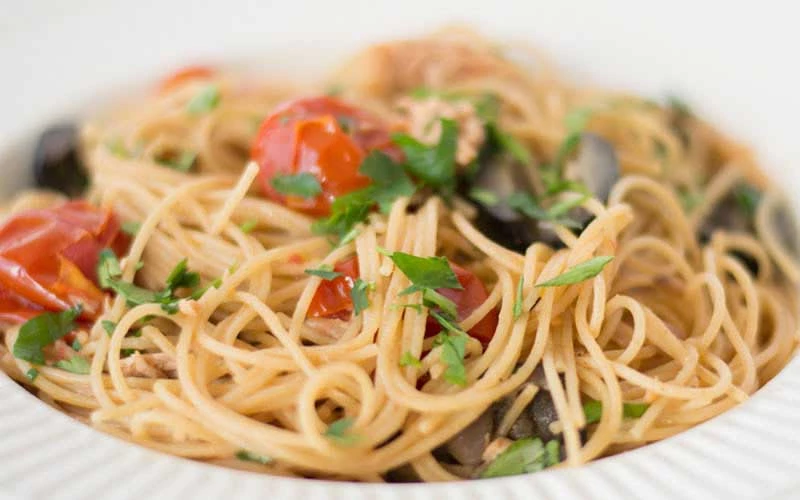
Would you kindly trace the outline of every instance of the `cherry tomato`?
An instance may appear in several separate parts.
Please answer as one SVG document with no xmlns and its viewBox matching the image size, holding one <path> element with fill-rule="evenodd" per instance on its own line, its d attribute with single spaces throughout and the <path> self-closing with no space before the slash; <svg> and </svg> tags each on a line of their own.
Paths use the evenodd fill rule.
<svg viewBox="0 0 800 500">
<path fill-rule="evenodd" d="M 53 208 L 30 210 L 13 215 L 0 228 L 0 320 L 9 323 L 20 323 L 46 310 L 60 311 L 81 303 L 83 307 L 82 319 L 92 320 L 100 313 L 104 295 L 97 285 L 96 269 L 100 251 L 108 246 L 120 256 L 130 242 L 120 230 L 120 224 L 114 213 L 98 209 L 82 201 L 72 201 Z"/>
<path fill-rule="evenodd" d="M 360 174 L 358 170 L 365 156 L 374 149 L 379 149 L 398 161 L 402 154 L 391 142 L 388 128 L 375 117 L 368 113 L 331 97 L 315 97 L 292 101 L 281 106 L 262 123 L 251 151 L 251 157 L 260 167 L 260 182 L 266 196 L 296 210 L 317 216 L 328 215 L 333 198 L 366 187 L 370 179 Z M 286 196 L 276 191 L 271 182 L 274 177 L 280 175 L 293 175 L 300 173 L 312 173 L 320 183 L 323 193 L 313 198 L 307 199 L 297 196 Z"/>
<path fill-rule="evenodd" d="M 324 317 L 342 319 L 348 319 L 352 312 L 353 306 L 350 293 L 359 274 L 357 257 L 354 256 L 336 264 L 333 270 L 343 275 L 331 280 L 322 281 L 316 291 L 309 308 L 309 316 L 316 317 Z"/>
<path fill-rule="evenodd" d="M 458 321 L 465 319 L 487 299 L 489 294 L 483 282 L 471 272 L 451 262 L 450 265 L 463 289 L 454 289 L 446 288 L 436 289 L 439 293 L 452 301 L 456 304 L 458 315 Z M 484 345 L 488 343 L 494 335 L 499 319 L 498 311 L 494 308 L 468 331 L 469 335 L 481 341 Z M 434 318 L 428 317 L 426 327 L 426 336 L 431 336 L 441 332 L 441 326 Z"/>
<path fill-rule="evenodd" d="M 355 280 L 359 275 L 357 257 L 354 256 L 339 263 L 333 269 L 343 275 L 334 279 L 321 282 L 312 300 L 309 310 L 309 315 L 313 317 L 329 317 L 341 319 L 349 319 L 353 308 L 350 294 Z M 467 317 L 487 299 L 489 294 L 482 281 L 469 271 L 451 263 L 450 264 L 463 289 L 436 289 L 439 293 L 451 300 L 456 304 L 458 315 L 457 320 L 461 321 Z M 498 311 L 494 308 L 476 324 L 468 333 L 486 345 L 493 336 L 498 323 Z M 426 338 L 435 335 L 441 331 L 441 325 L 433 318 L 429 317 L 426 324 Z"/>
<path fill-rule="evenodd" d="M 215 70 L 209 67 L 196 65 L 194 66 L 188 66 L 180 69 L 163 79 L 159 85 L 159 92 L 167 92 L 192 80 L 198 80 L 207 79 L 213 76 L 215 72 Z"/>
</svg>

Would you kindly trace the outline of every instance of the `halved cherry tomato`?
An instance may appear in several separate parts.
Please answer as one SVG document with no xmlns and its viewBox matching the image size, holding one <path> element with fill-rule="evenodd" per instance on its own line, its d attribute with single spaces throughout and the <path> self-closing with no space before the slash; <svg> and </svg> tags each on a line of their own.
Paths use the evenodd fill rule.
<svg viewBox="0 0 800 500">
<path fill-rule="evenodd" d="M 333 198 L 366 187 L 371 180 L 358 172 L 361 162 L 370 151 L 377 148 L 398 161 L 403 154 L 391 142 L 388 128 L 375 117 L 368 113 L 331 97 L 315 97 L 292 101 L 281 106 L 262 123 L 251 151 L 251 158 L 260 166 L 260 181 L 265 195 L 293 209 L 317 216 L 328 215 Z M 323 190 L 322 194 L 310 199 L 278 193 L 271 184 L 272 179 L 279 175 L 293 175 L 300 173 L 311 173 L 317 178 Z"/>
<path fill-rule="evenodd" d="M 215 71 L 214 69 L 206 66 L 195 65 L 193 66 L 188 66 L 180 69 L 163 79 L 159 85 L 159 92 L 166 92 L 171 90 L 192 80 L 196 80 L 207 79 L 214 75 Z"/>
<path fill-rule="evenodd" d="M 461 321 L 467 317 L 488 298 L 488 292 L 483 282 L 471 272 L 451 262 L 450 265 L 463 289 L 440 288 L 436 291 L 456 304 L 458 315 L 457 320 Z M 489 343 L 495 332 L 499 318 L 498 310 L 493 309 L 469 330 L 469 335 L 481 341 L 484 345 Z M 426 336 L 431 336 L 440 332 L 442 327 L 435 319 L 429 316 L 426 325 Z"/>
<path fill-rule="evenodd" d="M 354 256 L 337 264 L 333 269 L 343 275 L 332 280 L 321 282 L 313 298 L 309 308 L 309 315 L 313 317 L 334 317 L 340 319 L 346 319 L 350 317 L 353 307 L 350 295 L 354 282 L 359 274 L 357 257 Z M 437 289 L 438 292 L 454 302 L 458 313 L 457 321 L 461 321 L 467 317 L 487 299 L 489 294 L 483 282 L 471 272 L 451 262 L 450 264 L 463 289 Z M 498 311 L 493 309 L 468 331 L 469 335 L 487 345 L 493 336 L 498 323 Z M 441 331 L 441 325 L 434 319 L 429 317 L 426 324 L 425 336 L 429 337 L 435 335 Z"/>
<path fill-rule="evenodd" d="M 354 256 L 336 264 L 333 270 L 343 275 L 330 280 L 322 281 L 316 291 L 309 308 L 309 315 L 313 317 L 324 317 L 342 319 L 350 318 L 353 308 L 350 293 L 359 274 L 358 258 Z"/>
<path fill-rule="evenodd" d="M 93 320 L 100 312 L 104 295 L 97 285 L 96 269 L 100 251 L 108 246 L 121 256 L 130 241 L 120 230 L 120 223 L 112 212 L 98 209 L 83 201 L 72 201 L 53 208 L 24 211 L 9 218 L 0 229 L 0 321 L 11 323 L 22 322 L 46 310 L 60 311 L 79 304 L 83 306 L 82 319 Z"/>
</svg>

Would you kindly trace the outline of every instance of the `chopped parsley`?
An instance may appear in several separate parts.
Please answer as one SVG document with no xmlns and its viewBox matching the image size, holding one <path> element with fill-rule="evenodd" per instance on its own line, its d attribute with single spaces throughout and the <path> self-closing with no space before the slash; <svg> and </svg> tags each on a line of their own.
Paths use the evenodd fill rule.
<svg viewBox="0 0 800 500">
<path fill-rule="evenodd" d="M 253 453 L 246 450 L 240 450 L 234 455 L 238 460 L 257 463 L 265 465 L 273 461 L 271 458 Z"/>
<path fill-rule="evenodd" d="M 746 183 L 739 183 L 733 190 L 733 195 L 740 208 L 748 217 L 752 218 L 754 217 L 762 195 L 756 188 Z"/>
<path fill-rule="evenodd" d="M 491 134 L 501 149 L 507 152 L 524 165 L 530 165 L 534 162 L 530 152 L 515 136 L 500 129 L 496 123 L 492 122 L 487 125 L 487 129 Z"/>
<path fill-rule="evenodd" d="M 166 157 L 157 159 L 157 162 L 162 165 L 181 172 L 189 172 L 194 165 L 197 157 L 197 153 L 189 151 L 184 151 L 176 157 Z"/>
<path fill-rule="evenodd" d="M 478 188 L 472 188 L 469 192 L 468 196 L 473 200 L 479 203 L 484 206 L 488 207 L 492 207 L 497 205 L 500 201 L 497 195 L 493 192 L 489 190 Z"/>
<path fill-rule="evenodd" d="M 367 295 L 372 286 L 360 278 L 357 278 L 354 283 L 353 287 L 350 292 L 350 296 L 354 307 L 354 313 L 357 317 L 361 312 L 369 307 L 369 299 Z"/>
<path fill-rule="evenodd" d="M 520 277 L 517 287 L 516 295 L 515 300 L 513 306 L 513 317 L 515 321 L 522 315 L 523 309 L 523 296 L 524 278 Z"/>
<path fill-rule="evenodd" d="M 402 356 L 399 363 L 401 367 L 411 367 L 418 368 L 422 366 L 421 360 L 410 353 L 411 352 L 405 351 Z"/>
<path fill-rule="evenodd" d="M 394 263 L 406 276 L 412 282 L 411 286 L 400 292 L 400 295 L 405 295 L 426 289 L 446 288 L 463 289 L 456 275 L 445 257 L 420 257 L 402 252 L 394 252 L 388 255 Z"/>
<path fill-rule="evenodd" d="M 330 424 L 324 434 L 324 436 L 339 445 L 344 446 L 350 446 L 356 443 L 361 439 L 359 435 L 352 434 L 348 432 L 353 424 L 353 418 L 345 417 L 335 421 Z"/>
<path fill-rule="evenodd" d="M 592 424 L 600 421 L 602 414 L 602 402 L 595 400 L 590 400 L 584 404 L 583 409 L 587 425 L 588 424 Z M 649 404 L 645 403 L 623 403 L 623 417 L 632 419 L 641 417 L 649 407 Z"/>
<path fill-rule="evenodd" d="M 457 148 L 458 126 L 455 121 L 443 118 L 440 120 L 441 126 L 441 134 L 438 144 L 430 146 L 419 141 L 410 135 L 397 133 L 392 136 L 393 142 L 399 146 L 406 156 L 406 167 L 410 173 L 419 179 L 425 184 L 437 189 L 446 196 L 454 192 L 456 184 L 456 163 L 455 159 Z"/>
<path fill-rule="evenodd" d="M 545 446 L 540 438 L 523 438 L 514 442 L 494 459 L 481 474 L 481 478 L 492 478 L 537 472 L 557 464 L 560 460 L 560 446 L 557 440 L 550 440 Z"/>
<path fill-rule="evenodd" d="M 199 274 L 188 270 L 187 258 L 180 261 L 171 272 L 167 278 L 165 288 L 157 292 L 139 287 L 129 282 L 120 280 L 122 274 L 118 259 L 111 249 L 104 249 L 100 254 L 97 271 L 99 284 L 105 289 L 110 289 L 125 298 L 129 307 L 150 303 L 160 304 L 162 309 L 169 314 L 175 314 L 178 310 L 178 302 L 182 299 L 174 294 L 178 289 L 189 289 L 193 299 L 199 298 L 209 287 L 199 288 L 200 280 Z M 219 282 L 213 282 L 210 286 L 219 287 Z"/>
<path fill-rule="evenodd" d="M 574 266 L 558 276 L 542 283 L 537 284 L 536 287 L 548 287 L 569 285 L 578 283 L 597 276 L 610 261 L 613 260 L 613 256 L 597 256 Z"/>
<path fill-rule="evenodd" d="M 366 219 L 375 203 L 367 190 L 358 190 L 336 198 L 331 205 L 331 215 L 326 218 L 316 220 L 312 225 L 312 231 L 317 234 L 327 234 L 335 236 L 342 246 L 356 237 L 358 233 L 358 225 Z"/>
<path fill-rule="evenodd" d="M 450 319 L 445 317 L 437 311 L 430 311 L 431 316 L 435 319 L 442 325 L 443 329 L 434 339 L 433 346 L 440 346 L 440 360 L 446 365 L 446 369 L 444 373 L 444 379 L 448 382 L 454 385 L 464 386 L 467 384 L 466 371 L 464 363 L 468 335 L 450 321 Z"/>
<path fill-rule="evenodd" d="M 131 221 L 127 221 L 122 223 L 121 230 L 125 233 L 131 236 L 136 236 L 141 226 L 141 222 Z"/>
<path fill-rule="evenodd" d="M 396 163 L 387 155 L 377 150 L 373 150 L 364 160 L 359 168 L 359 172 L 371 178 L 373 182 L 366 190 L 378 205 L 381 212 L 387 213 L 396 199 L 400 197 L 408 197 L 414 194 L 416 190 L 414 183 L 404 170 L 402 166 Z"/>
<path fill-rule="evenodd" d="M 423 305 L 431 309 L 439 309 L 448 317 L 456 318 L 458 314 L 457 307 L 454 302 L 432 288 L 423 288 Z"/>
<path fill-rule="evenodd" d="M 117 326 L 115 322 L 108 320 L 103 320 L 102 319 L 101 324 L 103 328 L 109 336 L 113 335 L 113 333 L 116 327 Z"/>
<path fill-rule="evenodd" d="M 90 374 L 90 364 L 86 359 L 80 356 L 74 356 L 68 360 L 60 360 L 55 365 L 56 367 L 69 372 L 77 374 Z"/>
<path fill-rule="evenodd" d="M 71 345 L 71 348 L 75 351 L 80 351 L 82 347 L 82 345 L 79 340 L 75 339 Z"/>
<path fill-rule="evenodd" d="M 271 186 L 278 192 L 284 195 L 295 196 L 308 199 L 316 196 L 322 193 L 322 188 L 318 179 L 313 174 L 306 172 L 288 175 L 277 175 L 271 179 Z"/>
<path fill-rule="evenodd" d="M 333 270 L 332 266 L 324 264 L 315 269 L 306 269 L 304 272 L 309 275 L 319 277 L 324 280 L 329 281 L 341 276 L 342 276 L 342 273 Z"/>
<path fill-rule="evenodd" d="M 704 199 L 702 193 L 694 192 L 686 190 L 678 190 L 678 196 L 682 206 L 685 212 L 690 212 L 702 203 Z"/>
<path fill-rule="evenodd" d="M 579 132 L 583 131 L 587 126 L 595 110 L 589 107 L 578 107 L 569 111 L 565 117 L 564 122 L 568 133 Z"/>
<path fill-rule="evenodd" d="M 219 88 L 215 84 L 210 84 L 205 86 L 194 96 L 189 100 L 186 106 L 186 111 L 190 114 L 195 115 L 199 115 L 207 113 L 213 110 L 219 104 L 220 98 Z"/>
<path fill-rule="evenodd" d="M 13 354 L 16 358 L 40 365 L 45 363 L 43 348 L 73 331 L 76 327 L 75 321 L 82 311 L 82 307 L 78 305 L 61 312 L 49 312 L 41 314 L 27 321 L 21 326 L 16 340 L 13 347 Z"/>
<path fill-rule="evenodd" d="M 25 375 L 31 382 L 35 381 L 38 376 L 39 376 L 39 371 L 35 368 L 30 368 L 25 374 Z"/>
<path fill-rule="evenodd" d="M 258 224 L 258 220 L 254 219 L 249 219 L 240 224 L 239 228 L 243 233 L 248 234 L 252 232 L 256 228 Z"/>
<path fill-rule="evenodd" d="M 512 194 L 507 201 L 508 206 L 520 212 L 529 217 L 544 221 L 547 221 L 570 228 L 576 229 L 582 227 L 581 223 L 569 217 L 567 214 L 570 210 L 580 205 L 586 200 L 586 196 L 574 198 L 557 203 L 546 209 L 541 206 L 537 198 L 531 193 L 518 191 Z"/>
</svg>

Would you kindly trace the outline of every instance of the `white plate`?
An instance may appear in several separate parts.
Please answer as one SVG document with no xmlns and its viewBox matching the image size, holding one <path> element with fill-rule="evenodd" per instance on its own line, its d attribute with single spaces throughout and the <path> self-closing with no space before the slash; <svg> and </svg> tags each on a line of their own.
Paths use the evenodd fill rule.
<svg viewBox="0 0 800 500">
<path fill-rule="evenodd" d="M 348 52 L 371 40 L 424 32 L 447 22 L 466 21 L 497 37 L 526 39 L 551 52 L 572 76 L 584 81 L 625 88 L 656 96 L 672 90 L 686 97 L 703 114 L 754 145 L 768 171 L 791 193 L 800 193 L 800 143 L 797 139 L 800 79 L 794 53 L 800 42 L 792 3 L 761 2 L 745 9 L 711 2 L 588 2 L 557 0 L 542 2 L 395 0 L 388 2 L 325 1 L 320 3 L 231 0 L 216 2 L 145 0 L 122 3 L 101 0 L 3 2 L 0 20 L 0 173 L 0 195 L 28 182 L 26 139 L 47 122 L 99 104 L 95 98 L 191 61 L 258 60 L 260 69 L 285 77 L 321 74 Z M 128 499 L 155 498 L 240 498 L 435 499 L 467 497 L 476 499 L 697 498 L 796 498 L 800 461 L 800 359 L 795 359 L 780 375 L 745 404 L 705 424 L 666 441 L 575 469 L 551 471 L 504 479 L 433 485 L 365 485 L 284 479 L 223 469 L 159 454 L 102 435 L 49 408 L 0 374 L 0 495 L 13 498 Z"/>
</svg>

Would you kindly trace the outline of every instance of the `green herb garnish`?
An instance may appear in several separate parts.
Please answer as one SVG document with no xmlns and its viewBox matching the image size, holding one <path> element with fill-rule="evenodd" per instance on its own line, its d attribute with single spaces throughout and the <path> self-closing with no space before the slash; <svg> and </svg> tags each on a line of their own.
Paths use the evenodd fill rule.
<svg viewBox="0 0 800 500">
<path fill-rule="evenodd" d="M 375 203 L 367 190 L 359 190 L 336 198 L 331 206 L 331 214 L 328 218 L 319 219 L 312 224 L 312 231 L 316 234 L 326 234 L 333 235 L 339 240 L 339 244 L 343 245 L 355 238 L 358 233 L 357 225 L 366 219 Z"/>
<path fill-rule="evenodd" d="M 585 403 L 583 407 L 586 423 L 591 424 L 599 422 L 602 415 L 602 402 L 595 400 L 590 400 Z M 645 403 L 623 403 L 623 417 L 632 419 L 641 417 L 649 407 L 649 404 Z"/>
<path fill-rule="evenodd" d="M 360 436 L 348 433 L 348 430 L 353 426 L 353 418 L 345 417 L 335 421 L 330 424 L 324 434 L 324 436 L 342 446 L 350 446 L 361 440 Z"/>
<path fill-rule="evenodd" d="M 238 460 L 257 463 L 265 465 L 273 461 L 271 458 L 253 453 L 246 450 L 240 450 L 234 455 Z"/>
<path fill-rule="evenodd" d="M 492 207 L 497 205 L 500 201 L 497 195 L 493 192 L 485 189 L 477 188 L 472 188 L 469 192 L 468 196 L 473 200 L 479 203 L 484 206 L 488 207 Z"/>
<path fill-rule="evenodd" d="M 354 307 L 354 313 L 357 317 L 361 312 L 369 307 L 368 290 L 371 290 L 371 285 L 359 278 L 357 278 L 354 283 L 353 287 L 350 292 L 350 296 Z"/>
<path fill-rule="evenodd" d="M 387 213 L 396 199 L 400 197 L 409 197 L 415 193 L 416 188 L 411 178 L 407 175 L 402 166 L 396 163 L 387 155 L 377 150 L 373 150 L 364 160 L 359 168 L 359 172 L 371 178 L 373 182 L 366 190 L 374 201 L 378 204 L 381 212 Z"/>
<path fill-rule="evenodd" d="M 610 261 L 613 260 L 613 256 L 597 256 L 574 266 L 558 276 L 542 283 L 537 284 L 536 287 L 548 287 L 569 285 L 578 283 L 597 276 Z"/>
<path fill-rule="evenodd" d="M 412 285 L 399 293 L 405 295 L 428 288 L 432 289 L 443 288 L 463 289 L 446 258 L 442 257 L 420 257 L 402 252 L 393 252 L 389 256 L 397 267 L 401 270 L 412 283 Z"/>
<path fill-rule="evenodd" d="M 458 126 L 455 121 L 448 119 L 441 119 L 441 134 L 438 144 L 430 146 L 419 141 L 415 138 L 406 134 L 393 134 L 392 141 L 399 146 L 405 154 L 407 160 L 406 167 L 409 172 L 426 184 L 437 189 L 446 196 L 454 192 L 456 183 L 456 164 L 455 157 L 457 148 Z"/>
<path fill-rule="evenodd" d="M 754 217 L 762 195 L 756 188 L 746 183 L 739 183 L 733 190 L 733 195 L 737 203 L 743 212 L 750 218 Z"/>
<path fill-rule="evenodd" d="M 530 193 L 526 192 L 516 192 L 511 195 L 507 201 L 508 206 L 520 212 L 529 217 L 544 221 L 547 221 L 570 228 L 577 229 L 582 227 L 581 223 L 567 216 L 568 211 L 580 205 L 585 201 L 586 197 L 574 198 L 557 203 L 546 209 L 542 207 L 536 197 Z"/>
<path fill-rule="evenodd" d="M 332 266 L 324 264 L 315 269 L 306 269 L 304 272 L 309 275 L 319 277 L 324 280 L 329 281 L 341 276 L 342 276 L 342 273 L 333 270 Z"/>
<path fill-rule="evenodd" d="M 31 382 L 35 381 L 38 376 L 39 376 L 39 371 L 35 368 L 30 368 L 25 374 L 25 375 Z"/>
<path fill-rule="evenodd" d="M 80 356 L 74 356 L 68 360 L 60 360 L 55 365 L 56 367 L 75 374 L 90 374 L 90 364 L 86 359 Z"/>
<path fill-rule="evenodd" d="M 515 321 L 522 315 L 523 303 L 523 292 L 524 280 L 521 276 L 517 286 L 517 291 L 515 299 L 513 306 L 513 317 Z"/>
<path fill-rule="evenodd" d="M 258 224 L 258 220 L 254 219 L 249 219 L 240 224 L 239 228 L 243 233 L 248 234 L 252 232 L 256 228 Z"/>
<path fill-rule="evenodd" d="M 281 194 L 301 197 L 307 199 L 312 198 L 322 193 L 322 188 L 318 179 L 311 173 L 305 172 L 291 175 L 277 175 L 271 179 L 271 183 L 272 187 Z"/>
<path fill-rule="evenodd" d="M 219 88 L 213 84 L 209 84 L 204 87 L 194 96 L 190 99 L 186 106 L 186 109 L 189 114 L 198 115 L 207 113 L 213 110 L 219 104 L 220 98 Z"/>
<path fill-rule="evenodd" d="M 418 368 L 422 366 L 422 363 L 420 359 L 412 355 L 409 351 L 405 351 L 402 356 L 399 363 L 401 367 L 411 367 Z"/>
<path fill-rule="evenodd" d="M 524 438 L 514 442 L 491 462 L 481 475 L 482 478 L 488 478 L 508 476 L 536 472 L 558 463 L 560 451 L 558 441 L 552 440 L 545 446 L 540 438 Z"/>
<path fill-rule="evenodd" d="M 113 335 L 113 333 L 117 325 L 113 322 L 109 320 L 103 320 L 102 319 L 101 324 L 103 328 L 109 336 Z"/>
<path fill-rule="evenodd" d="M 80 351 L 82 347 L 82 345 L 80 341 L 76 339 L 75 339 L 71 345 L 71 348 L 75 351 Z"/>
<path fill-rule="evenodd" d="M 158 163 L 172 169 L 183 172 L 189 172 L 194 165 L 198 154 L 190 151 L 183 151 L 180 155 L 175 158 L 170 157 L 157 159 Z"/>
<path fill-rule="evenodd" d="M 122 223 L 121 230 L 125 233 L 131 236 L 136 236 L 141 226 L 141 222 L 131 221 L 127 221 Z"/>
<path fill-rule="evenodd" d="M 13 347 L 13 354 L 16 358 L 40 365 L 45 363 L 43 348 L 73 331 L 76 327 L 75 321 L 83 310 L 79 304 L 71 308 L 61 312 L 49 312 L 41 314 L 27 321 L 21 326 L 16 340 Z"/>
</svg>

